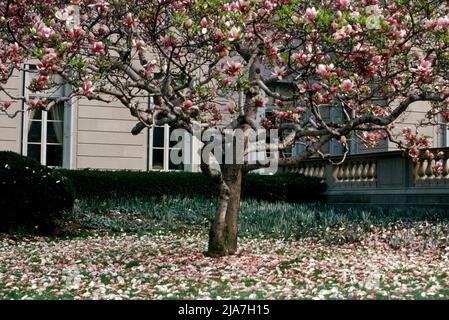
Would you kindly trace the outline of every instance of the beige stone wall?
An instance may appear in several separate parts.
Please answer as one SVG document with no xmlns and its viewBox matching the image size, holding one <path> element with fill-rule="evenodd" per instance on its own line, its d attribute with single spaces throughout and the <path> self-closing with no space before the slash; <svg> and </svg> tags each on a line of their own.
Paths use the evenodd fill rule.
<svg viewBox="0 0 449 320">
<path fill-rule="evenodd" d="M 137 136 L 133 136 L 130 131 L 137 121 L 132 117 L 127 109 L 120 102 L 107 103 L 88 100 L 84 98 L 72 102 L 72 126 L 70 134 L 72 138 L 71 152 L 72 168 L 124 169 L 137 170 L 147 170 L 147 129 Z M 21 114 L 12 119 L 0 113 L 0 150 L 10 150 L 21 153 L 22 126 L 22 118 Z M 23 75 L 15 74 L 4 86 L 11 94 L 17 96 L 22 95 L 22 87 Z M 22 108 L 22 103 L 15 102 L 8 111 L 11 113 Z M 0 93 L 0 101 L 6 101 L 10 100 L 4 93 Z"/>
<path fill-rule="evenodd" d="M 405 127 L 410 127 L 414 131 L 417 123 L 421 120 L 425 119 L 425 115 L 431 107 L 430 103 L 426 102 L 417 102 L 410 105 L 407 111 L 398 119 L 396 123 L 395 134 L 400 133 L 401 129 Z M 434 147 L 439 147 L 444 146 L 442 127 L 438 126 L 427 126 L 419 128 L 418 133 L 426 136 L 431 137 L 432 142 Z M 389 150 L 397 150 L 396 146 L 391 142 L 389 145 Z"/>
<path fill-rule="evenodd" d="M 139 135 L 135 136 L 131 135 L 131 130 L 136 123 L 136 120 L 120 102 L 107 103 L 98 101 L 84 99 L 80 99 L 77 103 L 76 130 L 76 159 L 75 168 L 117 169 L 146 170 L 147 166 L 147 130 L 143 130 Z"/>
<path fill-rule="evenodd" d="M 21 114 L 12 119 L 0 112 L 0 150 L 5 150 L 12 151 L 20 153 L 21 149 L 21 138 L 22 118 Z M 4 88 L 8 90 L 13 96 L 21 95 L 22 87 L 21 78 L 15 73 L 6 84 L 2 84 Z M 8 112 L 13 113 L 18 110 L 22 109 L 22 104 L 16 101 L 12 105 L 8 110 Z M 4 93 L 0 91 L 0 101 L 11 101 L 11 99 Z"/>
<path fill-rule="evenodd" d="M 131 135 L 130 131 L 136 123 L 136 119 L 130 115 L 129 111 L 119 102 L 108 103 L 90 100 L 84 98 L 73 102 L 72 119 L 72 125 L 71 168 L 78 168 L 119 169 L 146 170 L 148 161 L 147 156 L 148 151 L 147 144 L 147 130 L 143 130 L 138 136 Z M 15 119 L 10 119 L 1 113 L 0 118 L 0 150 L 10 150 L 21 153 L 22 119 L 20 113 Z M 406 113 L 397 121 L 397 131 L 406 126 L 413 126 L 422 118 L 430 106 L 424 103 L 417 103 L 412 105 Z M 356 147 L 356 153 L 367 153 L 391 150 L 396 149 L 393 143 L 382 142 L 374 148 L 366 148 L 359 143 Z M 433 137 L 434 146 L 443 146 L 443 135 L 440 127 L 433 127 L 422 128 L 420 132 Z M 22 95 L 22 75 L 15 74 L 5 86 L 13 95 Z M 8 111 L 13 112 L 21 108 L 21 103 L 15 102 Z M 9 100 L 4 93 L 0 93 L 0 101 Z M 221 99 L 220 103 L 225 104 L 228 99 Z M 225 114 L 225 120 L 229 120 L 230 114 Z M 331 116 L 323 111 L 323 116 L 328 117 Z M 283 92 L 286 88 L 281 88 L 277 90 Z M 239 97 L 235 97 L 236 103 Z"/>
</svg>

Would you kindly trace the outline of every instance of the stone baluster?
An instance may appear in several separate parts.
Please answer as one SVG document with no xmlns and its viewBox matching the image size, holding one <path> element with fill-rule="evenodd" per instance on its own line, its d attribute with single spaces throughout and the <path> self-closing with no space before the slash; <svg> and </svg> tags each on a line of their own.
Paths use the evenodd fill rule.
<svg viewBox="0 0 449 320">
<path fill-rule="evenodd" d="M 332 167 L 333 169 L 332 176 L 334 183 L 336 183 L 340 182 L 342 178 L 341 173 L 341 166 L 334 166 Z"/>
<path fill-rule="evenodd" d="M 365 162 L 361 165 L 363 166 L 362 173 L 362 179 L 363 181 L 367 181 L 368 179 L 369 163 L 370 162 Z"/>
<path fill-rule="evenodd" d="M 356 164 L 356 168 L 354 177 L 356 181 L 361 181 L 363 165 L 361 162 L 357 162 Z"/>
<path fill-rule="evenodd" d="M 324 178 L 325 174 L 325 165 L 320 165 L 319 172 L 319 176 L 320 178 Z"/>
<path fill-rule="evenodd" d="M 357 166 L 357 162 L 351 162 L 350 165 L 351 166 L 350 171 L 350 180 L 353 181 L 357 181 L 356 176 Z"/>
<path fill-rule="evenodd" d="M 444 179 L 446 179 L 449 174 L 449 161 L 448 159 L 444 159 L 442 160 L 443 162 L 443 168 L 441 176 Z"/>
<path fill-rule="evenodd" d="M 374 161 L 370 161 L 369 164 L 368 177 L 368 181 L 374 181 L 376 177 L 376 168 L 375 163 Z"/>
<path fill-rule="evenodd" d="M 427 165 L 426 167 L 425 174 L 427 177 L 427 179 L 431 179 L 434 178 L 433 165 L 434 161 L 432 160 L 426 160 Z"/>
<path fill-rule="evenodd" d="M 418 180 L 422 180 L 426 179 L 426 161 L 424 160 L 422 160 L 417 162 L 418 169 L 417 172 L 417 176 Z"/>
<path fill-rule="evenodd" d="M 351 172 L 350 165 L 351 164 L 347 163 L 344 168 L 343 181 L 346 182 L 350 181 L 351 177 Z"/>
</svg>

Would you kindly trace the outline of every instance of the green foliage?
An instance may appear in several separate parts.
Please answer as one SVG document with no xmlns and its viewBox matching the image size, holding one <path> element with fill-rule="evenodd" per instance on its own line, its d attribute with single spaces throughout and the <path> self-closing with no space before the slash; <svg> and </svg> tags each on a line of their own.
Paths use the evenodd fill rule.
<svg viewBox="0 0 449 320">
<path fill-rule="evenodd" d="M 72 209 L 74 201 L 74 190 L 70 181 L 59 173 L 49 168 L 43 166 L 39 163 L 29 158 L 25 157 L 13 152 L 6 152 L 2 151 L 0 154 L 0 231 L 28 231 L 32 230 L 37 233 L 50 233 L 54 231 L 54 228 L 63 211 Z"/>
<path fill-rule="evenodd" d="M 296 173 L 282 173 L 274 175 L 268 175 L 250 174 L 245 177 L 242 190 L 243 197 L 273 202 L 277 201 L 294 202 L 307 202 L 323 200 L 323 193 L 326 189 L 326 185 L 322 179 L 313 177 L 309 177 Z"/>
<path fill-rule="evenodd" d="M 255 237 L 266 236 L 288 240 L 295 239 L 310 238 L 332 244 L 340 244 L 364 241 L 369 237 L 386 242 L 391 248 L 399 248 L 404 245 L 413 246 L 419 250 L 439 245 L 443 242 L 449 245 L 449 218 L 446 212 L 429 209 L 386 209 L 374 208 L 370 209 L 338 208 L 320 203 L 294 203 L 278 202 L 274 203 L 246 199 L 241 202 L 239 225 L 239 235 L 246 237 Z M 87 199 L 80 201 L 73 211 L 69 213 L 68 218 L 86 228 L 93 228 L 105 231 L 128 232 L 170 230 L 179 232 L 184 229 L 195 228 L 207 229 L 214 216 L 216 204 L 215 199 L 166 197 L 162 202 L 156 199 L 122 198 L 123 199 L 112 198 L 107 200 Z"/>
<path fill-rule="evenodd" d="M 218 193 L 217 189 L 213 183 L 201 173 L 179 172 L 160 172 L 114 171 L 86 170 L 62 170 L 59 171 L 71 180 L 75 188 L 77 198 L 97 198 L 101 199 L 139 197 L 144 198 L 161 198 L 165 196 L 198 197 L 216 197 Z M 307 177 L 294 173 L 284 173 L 270 176 L 254 174 L 247 175 L 243 181 L 242 194 L 243 198 L 253 198 L 270 201 L 287 201 L 296 202 L 321 200 L 325 185 L 322 179 Z"/>
<path fill-rule="evenodd" d="M 217 192 L 213 184 L 205 177 L 199 173 L 175 172 L 149 172 L 127 171 L 75 170 L 60 170 L 60 172 L 71 180 L 75 188 L 76 196 L 78 199 L 89 198 L 97 198 L 101 199 L 120 198 L 138 197 L 145 198 L 160 198 L 164 196 L 174 196 L 178 195 L 189 196 L 198 196 L 202 195 L 206 197 L 216 196 Z"/>
</svg>

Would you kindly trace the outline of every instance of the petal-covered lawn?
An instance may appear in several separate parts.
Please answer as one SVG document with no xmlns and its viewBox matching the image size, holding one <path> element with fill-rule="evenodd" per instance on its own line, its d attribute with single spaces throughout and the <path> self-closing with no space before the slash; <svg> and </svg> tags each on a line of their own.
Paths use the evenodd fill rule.
<svg viewBox="0 0 449 320">
<path fill-rule="evenodd" d="M 239 299 L 325 299 L 394 299 L 449 298 L 449 252 L 447 246 L 435 246 L 421 251 L 411 247 L 393 248 L 381 239 L 385 238 L 379 234 L 359 243 L 334 244 L 308 239 L 287 242 L 268 238 L 245 238 L 240 240 L 240 249 L 237 255 L 224 258 L 208 258 L 202 254 L 207 245 L 207 233 L 189 231 L 184 234 L 164 232 L 138 234 L 94 235 L 82 238 L 62 240 L 38 237 L 16 240 L 4 236 L 0 241 L 0 298 L 27 299 L 164 299 L 189 298 L 214 299 L 226 298 Z"/>
</svg>

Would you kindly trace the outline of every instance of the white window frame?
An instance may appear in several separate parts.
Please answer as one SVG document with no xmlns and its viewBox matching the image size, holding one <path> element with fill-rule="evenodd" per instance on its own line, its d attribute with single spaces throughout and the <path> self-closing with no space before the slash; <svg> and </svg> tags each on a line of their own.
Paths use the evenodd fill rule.
<svg viewBox="0 0 449 320">
<path fill-rule="evenodd" d="M 449 122 L 445 121 L 440 115 L 440 120 L 442 123 L 440 126 L 442 134 L 441 135 L 441 147 L 449 147 Z"/>
<path fill-rule="evenodd" d="M 170 162 L 170 151 L 177 148 L 170 147 L 170 127 L 168 124 L 164 124 L 164 125 L 153 128 L 149 128 L 149 133 L 148 146 L 149 150 L 148 157 L 148 171 L 192 171 L 191 170 L 185 160 L 183 164 L 184 169 L 182 170 L 169 168 Z M 161 169 L 153 167 L 153 150 L 155 149 L 163 150 L 163 168 Z M 163 147 L 154 147 L 154 128 L 164 128 L 163 137 Z M 192 141 L 191 137 L 188 135 L 186 135 L 183 140 L 185 144 L 184 152 L 188 152 L 184 157 L 191 155 Z M 187 150 L 188 147 L 191 150 Z"/>
<path fill-rule="evenodd" d="M 71 168 L 71 138 L 72 118 L 73 108 L 70 108 L 70 103 L 64 102 L 64 114 L 62 122 L 63 124 L 63 140 L 62 144 L 53 144 L 56 145 L 62 145 L 62 168 Z M 70 86 L 64 85 L 60 90 L 60 94 L 32 93 L 27 89 L 31 82 L 30 72 L 24 71 L 23 74 L 24 79 L 23 82 L 23 94 L 27 101 L 30 97 L 39 99 L 40 98 L 59 98 L 65 95 L 67 95 L 70 90 Z M 43 166 L 47 164 L 47 148 L 48 112 L 43 111 L 40 119 L 41 125 L 41 138 L 40 143 L 34 143 L 36 144 L 40 144 L 40 162 Z M 28 152 L 28 123 L 30 120 L 30 111 L 24 111 L 22 119 L 22 155 L 27 156 Z M 24 65 L 25 70 L 29 70 L 32 64 Z M 26 110 L 26 106 L 24 103 L 22 109 Z"/>
</svg>

